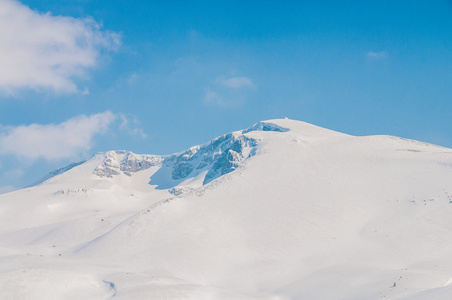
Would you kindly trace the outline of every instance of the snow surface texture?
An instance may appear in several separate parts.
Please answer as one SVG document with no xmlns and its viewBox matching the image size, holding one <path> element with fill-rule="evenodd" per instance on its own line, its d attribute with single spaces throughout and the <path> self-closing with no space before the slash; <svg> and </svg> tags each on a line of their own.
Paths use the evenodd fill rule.
<svg viewBox="0 0 452 300">
<path fill-rule="evenodd" d="M 124 151 L 100 153 L 84 163 L 71 165 L 49 174 L 41 184 L 18 191 L 0 195 L 0 299 L 307 299 L 450 299 L 452 292 L 452 150 L 425 143 L 388 136 L 355 137 L 321 128 L 302 122 L 284 119 L 260 122 L 246 130 L 231 133 L 177 154 L 165 156 L 139 155 Z"/>
</svg>

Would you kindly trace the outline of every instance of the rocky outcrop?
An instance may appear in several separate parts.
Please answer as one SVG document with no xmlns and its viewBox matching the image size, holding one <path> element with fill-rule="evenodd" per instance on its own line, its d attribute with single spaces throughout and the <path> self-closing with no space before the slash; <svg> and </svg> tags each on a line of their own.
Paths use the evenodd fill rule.
<svg viewBox="0 0 452 300">
<path fill-rule="evenodd" d="M 164 166 L 172 168 L 172 180 L 179 180 L 191 176 L 195 176 L 201 172 L 206 170 L 208 171 L 204 179 L 203 185 L 218 177 L 228 173 L 234 170 L 239 166 L 241 162 L 254 154 L 253 148 L 257 145 L 257 140 L 248 137 L 238 133 L 231 133 L 215 139 L 209 143 L 202 146 L 193 147 L 182 153 L 173 155 L 164 160 Z"/>
<path fill-rule="evenodd" d="M 153 166 L 159 165 L 163 162 L 163 158 L 161 156 L 149 155 L 140 155 L 127 151 L 110 151 L 105 154 L 105 158 L 99 166 L 94 170 L 94 174 L 100 177 L 104 177 L 111 178 L 115 175 L 126 174 L 124 175 L 131 176 L 132 173 L 147 169 Z"/>
</svg>

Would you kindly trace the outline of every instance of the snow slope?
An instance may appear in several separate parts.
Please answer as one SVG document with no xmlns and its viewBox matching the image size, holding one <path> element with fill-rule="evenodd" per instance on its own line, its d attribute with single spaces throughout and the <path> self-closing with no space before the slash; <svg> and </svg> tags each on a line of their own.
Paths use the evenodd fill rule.
<svg viewBox="0 0 452 300">
<path fill-rule="evenodd" d="M 450 299 L 452 290 L 452 149 L 390 136 L 355 137 L 297 121 L 285 119 L 260 122 L 245 130 L 231 133 L 177 154 L 165 156 L 139 155 L 124 151 L 101 152 L 82 164 L 69 166 L 51 174 L 39 185 L 0 196 L 0 299 L 155 299 Z"/>
</svg>

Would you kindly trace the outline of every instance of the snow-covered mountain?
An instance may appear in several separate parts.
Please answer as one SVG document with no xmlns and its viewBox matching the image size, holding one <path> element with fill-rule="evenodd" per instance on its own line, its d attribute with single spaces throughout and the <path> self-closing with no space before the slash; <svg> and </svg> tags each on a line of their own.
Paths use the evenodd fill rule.
<svg viewBox="0 0 452 300">
<path fill-rule="evenodd" d="M 87 161 L 73 164 L 50 173 L 34 186 L 0 196 L 0 299 L 373 299 L 449 299 L 452 291 L 452 149 L 390 136 L 351 136 L 297 121 L 285 119 L 260 122 L 245 130 L 230 133 L 180 153 L 166 156 L 140 155 L 123 150 L 97 154 Z"/>
</svg>

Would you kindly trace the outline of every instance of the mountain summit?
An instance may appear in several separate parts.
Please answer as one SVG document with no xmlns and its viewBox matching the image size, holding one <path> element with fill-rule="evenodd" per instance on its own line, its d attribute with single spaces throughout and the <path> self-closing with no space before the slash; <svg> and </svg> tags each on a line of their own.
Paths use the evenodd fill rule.
<svg viewBox="0 0 452 300">
<path fill-rule="evenodd" d="M 135 154 L 127 151 L 111 151 L 94 155 L 90 160 L 65 167 L 51 173 L 35 186 L 0 196 L 0 299 L 178 299 L 446 299 L 452 292 L 452 234 L 452 150 L 426 143 L 390 136 L 351 136 L 294 120 L 280 119 L 259 122 L 247 129 L 230 133 L 180 153 L 164 156 Z"/>
</svg>

